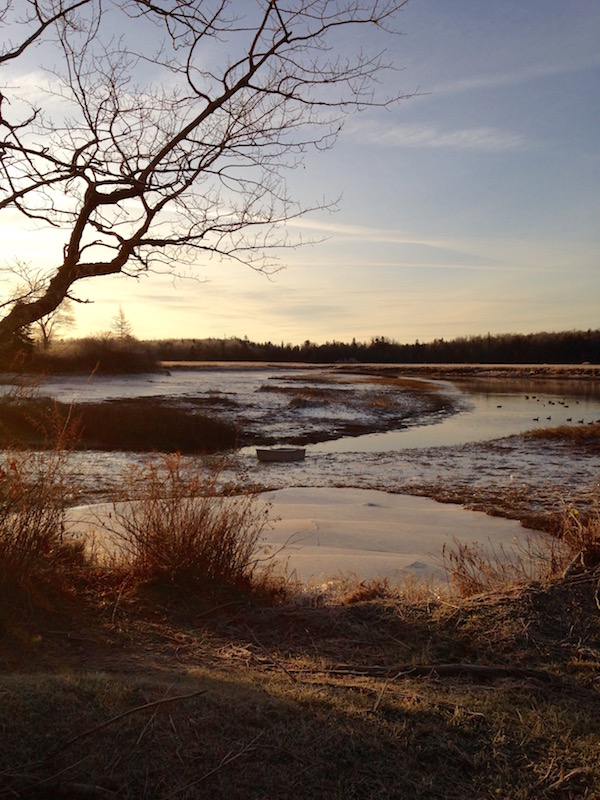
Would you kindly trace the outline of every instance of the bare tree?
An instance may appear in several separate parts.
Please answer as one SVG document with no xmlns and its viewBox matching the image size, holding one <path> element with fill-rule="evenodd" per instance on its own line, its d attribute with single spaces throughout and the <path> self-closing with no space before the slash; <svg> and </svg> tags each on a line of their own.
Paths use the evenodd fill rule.
<svg viewBox="0 0 600 800">
<path fill-rule="evenodd" d="M 49 313 L 35 321 L 34 328 L 37 328 L 38 338 L 41 343 L 44 350 L 48 350 L 51 344 L 56 338 L 60 334 L 75 327 L 75 315 L 73 311 L 73 304 L 69 297 L 66 297 L 59 306 Z"/>
<path fill-rule="evenodd" d="M 378 97 L 378 78 L 389 66 L 382 51 L 372 53 L 344 47 L 344 34 L 369 26 L 376 32 L 393 33 L 397 13 L 409 0 L 151 0 L 21 0 L 0 0 L 0 28 L 10 26 L 11 38 L 0 54 L 0 63 L 8 72 L 34 51 L 49 65 L 41 102 L 4 86 L 0 98 L 0 210 L 64 231 L 65 240 L 43 292 L 10 303 L 0 321 L 0 338 L 53 312 L 82 279 L 120 273 L 136 276 L 148 271 L 170 270 L 186 257 L 191 265 L 201 257 L 234 258 L 262 271 L 273 267 L 273 249 L 287 243 L 279 225 L 309 210 L 292 201 L 286 189 L 286 170 L 298 166 L 309 147 L 331 148 L 346 114 L 365 107 L 386 106 L 402 97 Z"/>
</svg>

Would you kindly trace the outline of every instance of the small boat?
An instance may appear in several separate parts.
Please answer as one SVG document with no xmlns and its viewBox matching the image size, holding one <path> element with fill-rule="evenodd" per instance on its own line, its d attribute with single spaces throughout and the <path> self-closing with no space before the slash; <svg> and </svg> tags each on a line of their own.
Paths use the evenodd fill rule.
<svg viewBox="0 0 600 800">
<path fill-rule="evenodd" d="M 273 448 L 257 448 L 256 453 L 259 460 L 265 462 L 286 462 L 299 461 L 305 459 L 305 448 L 295 447 L 277 447 Z"/>
</svg>

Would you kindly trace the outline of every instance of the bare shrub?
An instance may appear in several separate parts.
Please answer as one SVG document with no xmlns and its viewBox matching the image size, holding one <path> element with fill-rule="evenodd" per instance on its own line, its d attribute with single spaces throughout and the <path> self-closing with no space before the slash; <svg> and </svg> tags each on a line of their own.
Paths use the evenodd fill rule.
<svg viewBox="0 0 600 800">
<path fill-rule="evenodd" d="M 208 466 L 186 467 L 179 455 L 166 455 L 160 461 L 130 468 L 124 476 L 123 488 L 113 506 L 113 513 L 103 524 L 122 550 L 122 565 L 139 582 L 168 582 L 183 586 L 205 587 L 226 586 L 250 590 L 256 568 L 261 560 L 260 546 L 262 535 L 269 523 L 269 506 L 259 501 L 256 490 L 250 489 L 237 494 L 220 485 L 220 469 Z"/>
</svg>

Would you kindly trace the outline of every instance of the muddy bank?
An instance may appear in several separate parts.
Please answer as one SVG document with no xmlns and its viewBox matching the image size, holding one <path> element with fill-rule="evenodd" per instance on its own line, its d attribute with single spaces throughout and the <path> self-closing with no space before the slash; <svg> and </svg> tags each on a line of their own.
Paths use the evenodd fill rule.
<svg viewBox="0 0 600 800">
<path fill-rule="evenodd" d="M 371 489 L 429 497 L 442 502 L 461 504 L 468 508 L 516 520 L 529 527 L 548 529 L 567 507 L 574 507 L 583 511 L 597 507 L 600 494 L 600 455 L 597 449 L 576 446 L 566 441 L 532 439 L 524 435 L 460 446 L 374 453 L 310 453 L 304 462 L 261 465 L 251 451 L 229 455 L 223 465 L 225 479 L 270 489 L 281 489 L 291 487 L 338 487 Z M 161 456 L 139 453 L 73 453 L 70 461 L 74 485 L 82 487 L 72 502 L 98 502 L 108 499 L 119 483 L 119 474 L 130 463 L 142 463 Z M 189 463 L 197 463 L 197 458 L 190 456 Z"/>
<path fill-rule="evenodd" d="M 255 468 L 249 455 L 243 464 L 256 478 L 274 488 L 289 486 L 342 486 L 379 489 L 390 492 L 422 495 L 444 502 L 458 503 L 473 509 L 518 520 L 535 527 L 546 527 L 548 520 L 567 507 L 590 508 L 597 504 L 600 493 L 600 456 L 596 450 L 576 446 L 566 441 L 532 439 L 524 436 L 515 437 L 459 446 L 377 453 L 311 454 L 305 463 L 283 466 L 272 465 L 264 468 Z"/>
</svg>

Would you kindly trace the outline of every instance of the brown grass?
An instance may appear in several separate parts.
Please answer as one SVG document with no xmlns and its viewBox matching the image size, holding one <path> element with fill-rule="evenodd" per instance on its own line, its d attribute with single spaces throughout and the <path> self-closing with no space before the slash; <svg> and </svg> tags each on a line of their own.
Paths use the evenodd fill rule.
<svg viewBox="0 0 600 800">
<path fill-rule="evenodd" d="M 29 453 L 3 452 L 0 468 L 0 594 L 6 599 L 21 591 L 29 591 L 41 580 L 47 580 L 51 583 L 60 583 L 66 562 L 83 561 L 83 545 L 73 541 L 64 535 L 64 512 L 74 487 L 68 476 L 66 451 L 57 449 L 48 453 Z"/>
<path fill-rule="evenodd" d="M 101 521 L 110 538 L 117 543 L 122 555 L 116 567 L 140 583 L 168 583 L 182 587 L 189 586 L 206 591 L 218 587 L 250 591 L 257 566 L 261 559 L 261 540 L 269 522 L 269 507 L 259 502 L 256 491 L 250 490 L 227 494 L 223 488 L 219 469 L 213 466 L 183 467 L 180 455 L 172 455 L 144 466 L 132 466 L 123 477 L 123 486 L 114 503 L 112 516 Z"/>
<path fill-rule="evenodd" d="M 77 437 L 72 446 L 82 449 L 125 450 L 141 452 L 155 451 L 192 453 L 211 453 L 233 449 L 238 444 L 238 431 L 235 425 L 192 411 L 171 406 L 161 401 L 128 400 L 110 401 L 73 406 L 41 398 L 17 398 L 0 400 L 0 445 L 55 448 L 57 428 L 68 425 Z"/>
<path fill-rule="evenodd" d="M 451 582 L 452 591 L 459 597 L 466 597 L 492 591 L 497 591 L 513 585 L 525 585 L 534 581 L 546 582 L 563 575 L 565 571 L 578 567 L 594 569 L 600 565 L 600 512 L 597 507 L 583 514 L 571 506 L 565 506 L 562 512 L 553 517 L 549 532 L 529 535 L 520 543 L 508 548 L 504 547 L 495 548 L 492 544 L 468 543 L 455 540 L 444 545 L 442 557 L 445 568 Z"/>
<path fill-rule="evenodd" d="M 523 435 L 527 438 L 566 442 L 596 452 L 600 451 L 600 423 L 597 422 L 592 424 L 566 425 L 530 431 Z"/>
<path fill-rule="evenodd" d="M 593 598 L 593 574 L 578 578 L 498 593 L 468 601 L 407 603 L 381 597 L 328 607 L 289 605 L 270 608 L 240 601 L 213 605 L 164 599 L 162 604 L 103 597 L 87 618 L 81 612 L 49 630 L 40 616 L 36 622 L 43 638 L 38 644 L 7 652 L 8 637 L 0 641 L 0 727 L 4 739 L 0 757 L 0 797 L 141 798 L 275 798 L 279 800 L 369 798 L 388 800 L 457 800 L 461 798 L 577 798 L 593 800 L 600 775 L 597 727 L 600 705 L 595 679 L 600 662 L 600 624 Z"/>
</svg>

